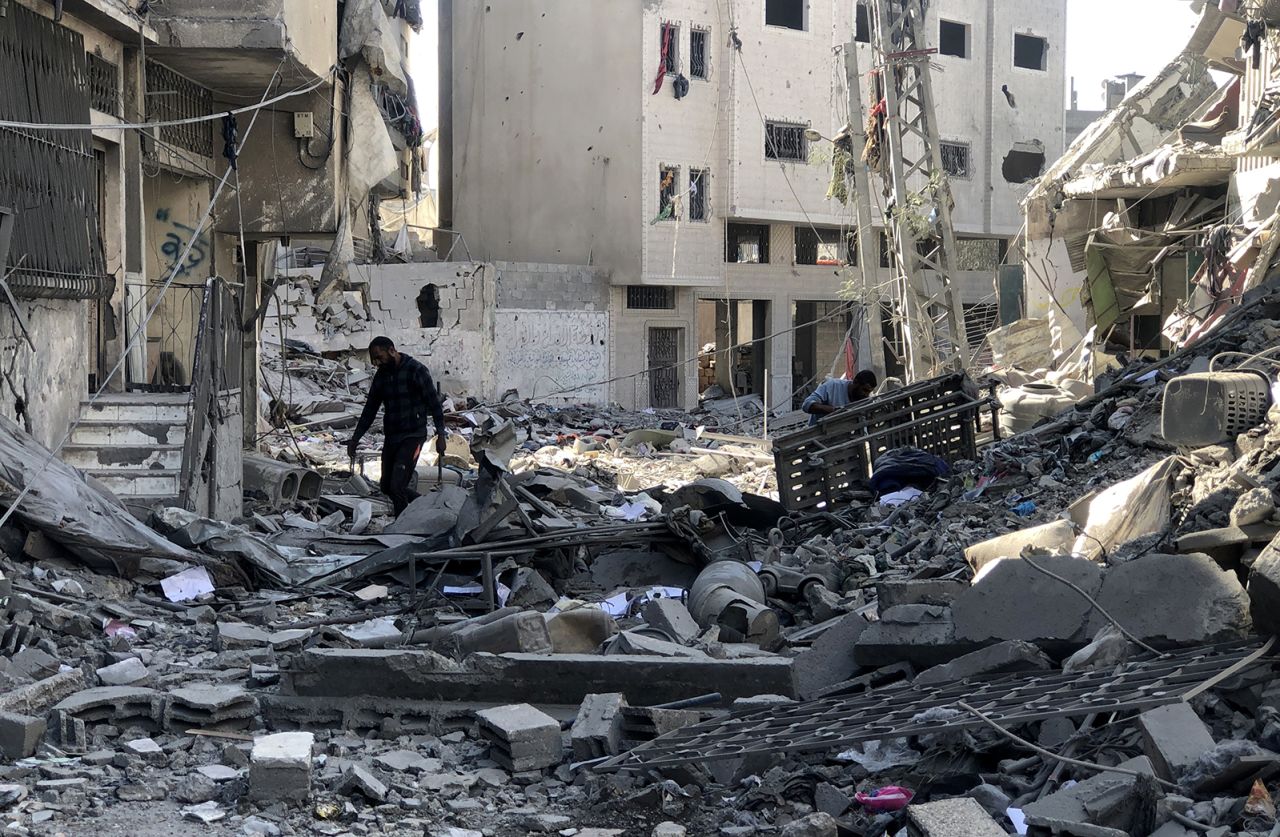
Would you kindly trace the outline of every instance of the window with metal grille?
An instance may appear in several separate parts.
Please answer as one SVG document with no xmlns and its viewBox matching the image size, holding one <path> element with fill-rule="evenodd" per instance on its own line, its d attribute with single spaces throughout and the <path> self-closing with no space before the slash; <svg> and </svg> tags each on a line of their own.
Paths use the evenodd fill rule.
<svg viewBox="0 0 1280 837">
<path fill-rule="evenodd" d="M 111 63 L 96 53 L 86 53 L 88 81 L 91 108 L 115 117 L 120 117 L 120 84 L 117 64 Z"/>
<path fill-rule="evenodd" d="M 146 61 L 146 117 L 148 121 L 169 121 L 206 116 L 213 112 L 212 94 L 209 90 L 166 67 L 153 61 Z M 213 156 L 214 149 L 210 123 L 204 122 L 160 128 L 159 138 L 161 142 L 207 157 Z"/>
<path fill-rule="evenodd" d="M 670 310 L 675 308 L 675 288 L 663 286 L 632 285 L 627 287 L 626 308 L 632 310 Z"/>
<path fill-rule="evenodd" d="M 966 271 L 996 271 L 1002 260 L 1002 240 L 991 238 L 958 238 L 956 242 L 957 248 L 957 268 Z"/>
<path fill-rule="evenodd" d="M 656 220 L 670 220 L 678 218 L 679 208 L 677 198 L 679 183 L 679 167 L 660 166 L 659 173 L 659 213 Z"/>
<path fill-rule="evenodd" d="M 969 26 L 963 23 L 944 20 L 939 20 L 939 54 L 963 58 L 969 58 Z"/>
<path fill-rule="evenodd" d="M 880 268 L 890 268 L 892 264 L 894 250 L 891 238 L 886 231 L 879 232 L 880 242 Z"/>
<path fill-rule="evenodd" d="M 11 220 L 0 218 L 0 222 L 12 228 L 7 264 L 0 262 L 0 275 L 6 275 L 10 291 L 18 298 L 109 299 L 115 283 L 105 274 L 98 195 L 98 169 L 89 131 L 35 132 L 0 126 L 0 207 L 11 209 Z M 90 98 L 84 40 L 80 34 L 22 6 L 11 3 L 0 19 L 0 105 L 4 118 L 20 122 L 85 124 L 90 120 Z"/>
<path fill-rule="evenodd" d="M 743 263 L 764 264 L 769 262 L 769 238 L 770 232 L 769 225 L 729 223 L 726 230 L 726 263 Z"/>
<path fill-rule="evenodd" d="M 765 127 L 765 158 L 797 162 L 806 162 L 808 158 L 807 142 L 804 135 L 807 125 L 768 121 Z"/>
<path fill-rule="evenodd" d="M 690 77 L 704 80 L 709 78 L 709 66 L 708 55 L 709 31 L 700 29 L 692 29 L 690 35 Z"/>
<path fill-rule="evenodd" d="M 840 266 L 847 264 L 856 264 L 856 244 L 853 234 L 839 229 L 803 226 L 796 226 L 795 232 L 796 264 L 803 265 Z"/>
<path fill-rule="evenodd" d="M 679 73 L 680 64 L 679 59 L 680 27 L 673 23 L 663 23 L 660 30 L 660 48 L 662 52 L 662 60 L 666 73 L 673 74 Z"/>
<path fill-rule="evenodd" d="M 708 170 L 692 169 L 689 176 L 688 217 L 690 221 L 705 221 L 709 219 L 709 174 Z"/>
<path fill-rule="evenodd" d="M 943 141 L 940 145 L 941 158 L 944 171 L 951 177 L 962 178 L 969 178 L 971 174 L 970 166 L 971 156 L 971 149 L 969 143 L 949 142 Z"/>
<path fill-rule="evenodd" d="M 871 32 L 869 8 L 866 2 L 856 2 L 855 37 L 855 41 L 862 43 L 870 43 L 871 39 Z"/>
<path fill-rule="evenodd" d="M 1014 66 L 1022 68 L 1043 71 L 1047 70 L 1047 60 L 1048 44 L 1047 39 L 1032 35 L 1014 34 Z"/>
</svg>

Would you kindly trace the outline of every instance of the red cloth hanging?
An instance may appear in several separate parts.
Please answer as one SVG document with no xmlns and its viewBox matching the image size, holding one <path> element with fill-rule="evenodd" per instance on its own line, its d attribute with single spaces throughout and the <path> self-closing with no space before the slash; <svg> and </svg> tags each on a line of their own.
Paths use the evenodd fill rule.
<svg viewBox="0 0 1280 837">
<path fill-rule="evenodd" d="M 662 88 L 666 73 L 666 63 L 669 52 L 672 35 L 675 27 L 669 24 L 663 24 L 663 42 L 660 56 L 659 65 L 652 95 L 656 95 Z"/>
</svg>

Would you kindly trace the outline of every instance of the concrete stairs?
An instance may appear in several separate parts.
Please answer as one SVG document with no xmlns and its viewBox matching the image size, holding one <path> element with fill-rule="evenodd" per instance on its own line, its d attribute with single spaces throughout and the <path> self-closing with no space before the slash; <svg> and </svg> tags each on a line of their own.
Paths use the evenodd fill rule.
<svg viewBox="0 0 1280 837">
<path fill-rule="evenodd" d="M 183 445 L 187 420 L 188 394 L 123 393 L 104 395 L 91 405 L 87 401 L 81 405 L 81 419 L 60 455 L 65 462 L 92 475 L 132 506 L 148 506 L 157 502 L 172 503 L 178 497 Z"/>
</svg>

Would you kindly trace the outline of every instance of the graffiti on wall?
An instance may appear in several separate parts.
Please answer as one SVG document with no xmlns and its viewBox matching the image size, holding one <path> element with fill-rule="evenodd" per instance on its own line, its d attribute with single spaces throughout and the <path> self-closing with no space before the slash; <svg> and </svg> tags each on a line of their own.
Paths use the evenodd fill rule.
<svg viewBox="0 0 1280 837">
<path fill-rule="evenodd" d="M 604 403 L 607 399 L 607 385 L 599 383 L 609 378 L 608 329 L 608 312 L 537 310 L 506 310 L 495 313 L 495 389 L 500 392 L 513 387 L 524 397 L 539 398 L 566 403 Z"/>
<path fill-rule="evenodd" d="M 170 218 L 170 210 L 166 208 L 158 209 L 155 216 L 157 221 L 168 226 L 160 243 L 160 251 L 165 260 L 164 271 L 166 276 L 173 272 L 179 278 L 188 276 L 208 260 L 211 248 L 207 233 L 202 231 L 197 234 L 197 229 Z M 191 246 L 188 253 L 188 242 Z"/>
</svg>

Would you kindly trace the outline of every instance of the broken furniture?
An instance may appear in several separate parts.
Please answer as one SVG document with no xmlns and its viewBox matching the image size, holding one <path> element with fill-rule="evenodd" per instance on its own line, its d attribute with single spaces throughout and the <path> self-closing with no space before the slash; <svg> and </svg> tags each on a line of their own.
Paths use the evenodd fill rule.
<svg viewBox="0 0 1280 837">
<path fill-rule="evenodd" d="M 993 425 L 996 413 L 992 402 L 978 398 L 976 388 L 967 376 L 957 373 L 928 380 L 848 407 L 820 420 L 816 425 L 773 441 L 780 500 L 789 512 L 810 511 L 830 504 L 870 478 L 875 462 L 884 452 L 901 447 L 912 446 L 951 462 L 976 457 L 980 409 L 986 404 L 992 411 Z"/>
</svg>

